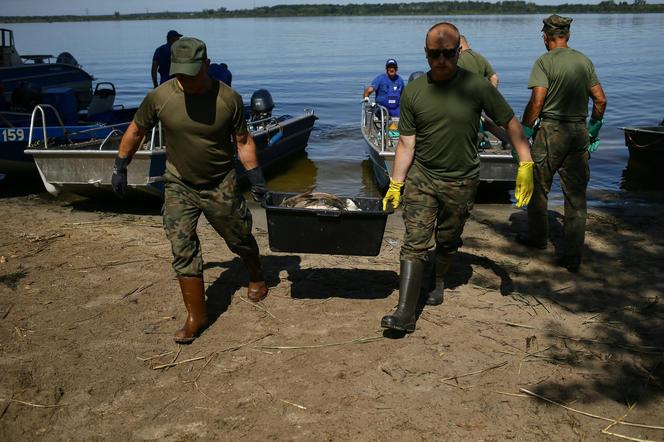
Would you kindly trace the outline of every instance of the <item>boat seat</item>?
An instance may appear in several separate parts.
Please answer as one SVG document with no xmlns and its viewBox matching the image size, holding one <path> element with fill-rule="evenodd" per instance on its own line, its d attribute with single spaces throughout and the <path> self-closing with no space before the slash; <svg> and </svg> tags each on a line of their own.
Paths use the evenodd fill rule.
<svg viewBox="0 0 664 442">
<path fill-rule="evenodd" d="M 90 117 L 112 111 L 116 94 L 113 84 L 108 82 L 103 82 L 97 84 L 88 109 L 87 115 Z M 100 88 L 101 85 L 110 85 L 110 88 Z"/>
</svg>

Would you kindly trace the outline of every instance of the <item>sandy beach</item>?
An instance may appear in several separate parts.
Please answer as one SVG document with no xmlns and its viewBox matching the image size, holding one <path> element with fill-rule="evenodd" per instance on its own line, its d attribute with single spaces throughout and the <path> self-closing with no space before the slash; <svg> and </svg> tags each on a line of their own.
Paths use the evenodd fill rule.
<svg viewBox="0 0 664 442">
<path fill-rule="evenodd" d="M 239 259 L 231 254 L 221 238 L 204 221 L 198 226 L 204 253 L 208 305 L 215 322 L 192 346 L 176 346 L 171 337 L 186 315 L 170 263 L 170 247 L 162 230 L 159 207 L 84 200 L 62 201 L 42 195 L 23 194 L 0 197 L 0 440 L 484 440 L 617 440 L 620 435 L 643 440 L 664 440 L 664 228 L 664 202 L 619 201 L 590 211 L 586 238 L 587 250 L 580 274 L 572 274 L 554 264 L 561 237 L 562 207 L 551 207 L 552 239 L 547 250 L 536 252 L 514 243 L 514 235 L 526 227 L 526 212 L 505 204 L 477 204 L 464 232 L 464 245 L 450 271 L 443 305 L 422 309 L 415 333 L 404 337 L 383 335 L 379 319 L 394 307 L 398 298 L 398 256 L 404 229 L 400 211 L 390 217 L 378 257 L 356 257 L 270 253 L 263 209 L 253 204 L 254 230 L 263 255 L 271 295 L 256 305 L 246 300 L 247 275 Z"/>
</svg>

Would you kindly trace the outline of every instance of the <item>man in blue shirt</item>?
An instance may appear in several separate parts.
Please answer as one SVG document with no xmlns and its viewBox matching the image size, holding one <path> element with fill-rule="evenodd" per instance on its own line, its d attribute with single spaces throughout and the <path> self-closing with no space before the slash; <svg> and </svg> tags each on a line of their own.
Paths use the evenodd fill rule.
<svg viewBox="0 0 664 442">
<path fill-rule="evenodd" d="M 391 58 L 386 61 L 386 72 L 375 77 L 370 86 L 366 87 L 364 93 L 364 100 L 369 101 L 368 96 L 375 91 L 376 95 L 376 103 L 387 108 L 391 117 L 399 117 L 399 105 L 401 92 L 403 91 L 404 83 L 400 76 L 397 73 L 398 65 L 395 59 Z"/>
<path fill-rule="evenodd" d="M 208 70 L 208 75 L 212 78 L 220 81 L 224 83 L 230 87 L 232 82 L 232 73 L 228 68 L 227 64 L 223 63 L 210 63 Z"/>
<path fill-rule="evenodd" d="M 152 81 L 155 88 L 159 85 L 172 78 L 169 73 L 171 60 L 171 45 L 181 37 L 181 34 L 174 30 L 170 30 L 167 34 L 167 43 L 158 47 L 155 51 L 152 62 L 151 75 Z M 160 79 L 159 83 L 157 83 L 157 73 L 159 71 Z"/>
</svg>

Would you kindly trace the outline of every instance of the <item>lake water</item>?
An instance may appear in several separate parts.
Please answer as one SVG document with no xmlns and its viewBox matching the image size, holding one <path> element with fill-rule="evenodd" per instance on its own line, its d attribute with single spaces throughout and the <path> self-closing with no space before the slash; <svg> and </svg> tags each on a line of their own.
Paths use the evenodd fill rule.
<svg viewBox="0 0 664 442">
<path fill-rule="evenodd" d="M 540 34 L 542 15 L 518 16 L 389 17 L 346 17 L 93 22 L 0 25 L 14 30 L 15 41 L 20 54 L 71 52 L 96 81 L 112 81 L 118 90 L 117 104 L 136 105 L 151 87 L 150 69 L 153 50 L 164 41 L 169 28 L 206 41 L 212 62 L 227 62 L 233 74 L 233 86 L 247 102 L 254 89 L 267 88 L 276 102 L 276 113 L 298 114 L 305 108 L 313 108 L 319 117 L 305 156 L 295 159 L 282 173 L 269 176 L 268 186 L 274 190 L 302 191 L 311 188 L 348 196 L 378 195 L 372 182 L 365 144 L 359 129 L 360 103 L 363 89 L 375 75 L 384 71 L 384 61 L 391 56 L 399 61 L 399 74 L 406 78 L 413 71 L 428 69 L 423 51 L 425 33 L 432 24 L 449 18 L 467 36 L 473 49 L 481 53 L 491 62 L 501 78 L 500 90 L 520 118 L 530 95 L 526 82 L 534 60 L 545 51 Z M 623 173 L 628 163 L 628 153 L 619 127 L 629 125 L 657 125 L 664 117 L 664 46 L 661 39 L 664 26 L 664 14 L 617 15 L 613 14 L 574 15 L 570 46 L 583 52 L 593 60 L 609 102 L 601 134 L 602 144 L 591 160 L 590 198 L 598 201 L 605 195 L 623 192 Z M 560 191 L 555 189 L 552 198 L 560 200 Z"/>
</svg>

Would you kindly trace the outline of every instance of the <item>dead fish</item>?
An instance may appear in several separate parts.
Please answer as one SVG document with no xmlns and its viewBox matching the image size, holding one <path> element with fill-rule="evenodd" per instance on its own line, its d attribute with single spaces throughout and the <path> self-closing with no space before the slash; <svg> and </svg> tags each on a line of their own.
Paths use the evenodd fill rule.
<svg viewBox="0 0 664 442">
<path fill-rule="evenodd" d="M 298 208 L 304 208 L 318 210 L 359 210 L 355 204 L 349 198 L 345 201 L 335 195 L 322 192 L 306 192 L 288 198 L 282 201 L 281 206 L 283 207 Z"/>
</svg>

